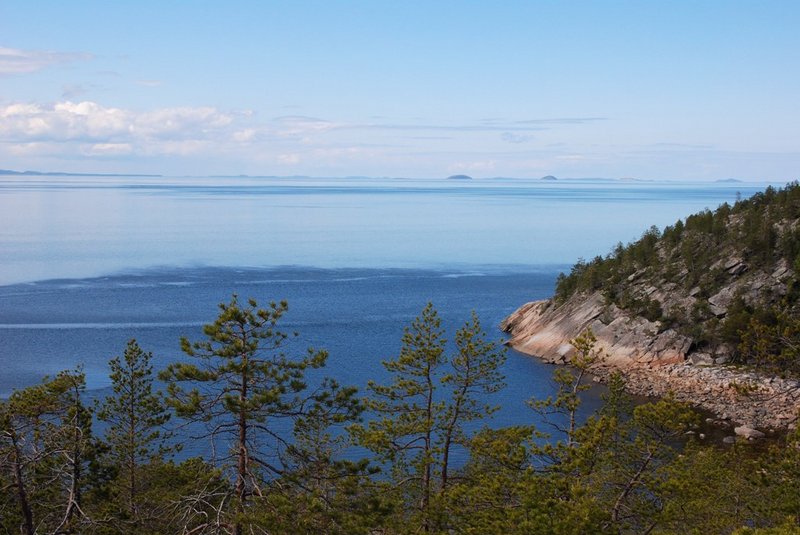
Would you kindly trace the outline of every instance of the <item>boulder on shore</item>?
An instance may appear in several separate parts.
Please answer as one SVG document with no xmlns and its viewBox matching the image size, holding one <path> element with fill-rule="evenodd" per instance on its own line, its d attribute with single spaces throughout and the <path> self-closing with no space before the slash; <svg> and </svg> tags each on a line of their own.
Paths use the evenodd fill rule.
<svg viewBox="0 0 800 535">
<path fill-rule="evenodd" d="M 741 426 L 733 428 L 736 435 L 741 436 L 748 439 L 759 439 L 764 437 L 766 435 L 764 433 L 752 428 L 748 426 Z"/>
</svg>

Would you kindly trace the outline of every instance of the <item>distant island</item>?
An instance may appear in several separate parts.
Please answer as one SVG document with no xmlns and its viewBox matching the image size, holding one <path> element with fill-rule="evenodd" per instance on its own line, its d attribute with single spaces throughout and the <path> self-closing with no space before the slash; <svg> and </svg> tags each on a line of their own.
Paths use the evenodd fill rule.
<svg viewBox="0 0 800 535">
<path fill-rule="evenodd" d="M 716 180 L 717 183 L 741 183 L 742 181 L 737 179 L 731 178 L 726 178 L 728 179 L 724 179 Z"/>
<path fill-rule="evenodd" d="M 543 177 L 542 176 L 541 180 L 548 181 L 554 181 L 558 180 L 557 177 L 556 177 L 552 175 L 548 175 Z"/>
<path fill-rule="evenodd" d="M 470 176 L 462 174 L 457 174 L 459 175 L 454 175 L 447 177 L 447 180 L 470 180 L 474 179 Z"/>
<path fill-rule="evenodd" d="M 154 174 L 102 173 L 79 173 L 57 172 L 48 172 L 32 171 L 28 170 L 24 171 L 17 171 L 4 169 L 0 169 L 0 176 L 73 176 L 77 177 L 81 176 L 98 177 L 102 176 L 113 177 L 151 177 L 156 178 L 164 176 L 160 174 Z"/>
</svg>

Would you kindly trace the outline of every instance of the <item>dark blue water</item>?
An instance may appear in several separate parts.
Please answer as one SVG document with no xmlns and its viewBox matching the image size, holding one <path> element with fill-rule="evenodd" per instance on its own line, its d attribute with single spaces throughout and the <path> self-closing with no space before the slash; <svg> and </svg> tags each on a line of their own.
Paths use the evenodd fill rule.
<svg viewBox="0 0 800 535">
<path fill-rule="evenodd" d="M 363 387 L 368 380 L 388 380 L 380 361 L 398 354 L 402 330 L 430 300 L 438 308 L 450 338 L 475 309 L 491 338 L 501 339 L 497 324 L 522 303 L 551 296 L 557 273 L 580 258 L 606 253 L 619 241 L 635 239 L 653 224 L 661 227 L 706 207 L 712 208 L 763 189 L 765 184 L 646 183 L 591 180 L 549 182 L 507 179 L 466 181 L 386 179 L 49 177 L 0 177 L 0 397 L 66 368 L 83 367 L 94 396 L 107 394 L 107 360 L 122 353 L 127 340 L 135 336 L 143 348 L 154 353 L 156 369 L 183 357 L 179 349 L 179 336 L 199 339 L 202 325 L 215 319 L 218 302 L 228 301 L 233 292 L 261 301 L 288 299 L 290 307 L 282 328 L 302 334 L 292 349 L 301 355 L 309 346 L 330 351 L 326 373 L 345 383 Z M 511 351 L 504 369 L 508 385 L 493 401 L 503 407 L 494 420 L 496 425 L 529 423 L 535 419 L 524 400 L 551 395 L 550 367 Z M 585 410 L 598 406 L 598 388 L 587 393 Z"/>
<path fill-rule="evenodd" d="M 281 324 L 285 331 L 301 333 L 289 348 L 300 356 L 308 346 L 330 352 L 326 373 L 344 383 L 364 387 L 367 381 L 388 379 L 380 361 L 398 355 L 403 327 L 416 317 L 429 300 L 439 311 L 449 340 L 475 309 L 490 339 L 503 339 L 497 324 L 526 300 L 550 296 L 557 271 L 557 265 L 522 273 L 413 270 L 280 268 L 274 269 L 165 269 L 108 277 L 74 280 L 57 280 L 0 287 L 0 362 L 4 363 L 0 381 L 0 395 L 6 396 L 12 389 L 38 382 L 43 376 L 80 365 L 86 373 L 89 389 L 102 389 L 109 384 L 107 360 L 122 353 L 127 339 L 136 338 L 144 349 L 153 352 L 156 369 L 184 357 L 179 348 L 179 338 L 200 339 L 202 325 L 215 319 L 218 303 L 228 301 L 234 291 L 243 298 L 252 297 L 265 304 L 272 300 L 288 299 L 289 310 Z M 523 401 L 534 395 L 548 394 L 550 367 L 531 358 L 510 352 L 504 369 L 508 385 L 495 399 L 503 408 L 497 422 L 520 423 L 532 418 Z"/>
<path fill-rule="evenodd" d="M 288 347 L 289 354 L 302 356 L 309 346 L 330 352 L 326 368 L 309 372 L 312 385 L 326 375 L 363 390 L 368 380 L 390 381 L 380 362 L 399 353 L 402 331 L 431 300 L 439 311 L 449 341 L 474 310 L 479 316 L 490 340 L 503 340 L 497 324 L 526 299 L 550 296 L 559 266 L 547 266 L 522 273 L 379 269 L 320 269 L 293 267 L 269 269 L 206 268 L 149 270 L 131 274 L 86 279 L 56 280 L 0 287 L 0 362 L 4 363 L 0 380 L 0 396 L 7 396 L 12 389 L 37 383 L 45 375 L 80 365 L 86 373 L 92 399 L 110 395 L 107 361 L 122 352 L 128 339 L 136 338 L 142 348 L 153 353 L 156 370 L 174 361 L 188 358 L 180 352 L 179 337 L 202 340 L 201 326 L 215 319 L 218 303 L 228 301 L 234 291 L 242 298 L 252 297 L 265 305 L 271 300 L 288 299 L 290 309 L 281 322 L 282 330 L 301 334 Z M 489 400 L 503 408 L 492 418 L 491 425 L 531 424 L 539 419 L 524 402 L 534 396 L 542 398 L 553 392 L 550 366 L 510 350 L 503 370 L 508 386 Z M 209 454 L 208 440 L 189 441 L 182 455 Z M 598 407 L 600 390 L 595 388 L 586 395 L 584 414 Z M 181 432 L 181 436 L 202 432 L 197 426 Z M 285 434 L 290 432 L 287 422 L 277 424 Z"/>
</svg>

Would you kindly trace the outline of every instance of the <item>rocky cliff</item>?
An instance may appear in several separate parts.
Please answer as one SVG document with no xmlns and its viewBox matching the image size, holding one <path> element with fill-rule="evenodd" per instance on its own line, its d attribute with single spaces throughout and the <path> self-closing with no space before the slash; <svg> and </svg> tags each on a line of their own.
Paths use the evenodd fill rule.
<svg viewBox="0 0 800 535">
<path fill-rule="evenodd" d="M 606 355 L 606 364 L 623 367 L 636 363 L 651 363 L 659 365 L 684 362 L 692 344 L 692 340 L 671 329 L 661 330 L 659 324 L 638 316 L 634 316 L 612 304 L 605 306 L 605 300 L 599 292 L 587 295 L 577 294 L 559 307 L 552 300 L 538 301 L 524 305 L 503 322 L 502 328 L 513 335 L 508 343 L 519 351 L 540 357 L 552 363 L 566 363 L 574 349 L 568 342 L 590 328 L 598 338 L 596 348 Z"/>
<path fill-rule="evenodd" d="M 525 304 L 504 321 L 502 327 L 512 335 L 508 343 L 517 350 L 554 363 L 566 363 L 574 350 L 569 341 L 590 328 L 597 338 L 596 349 L 604 355 L 593 370 L 600 379 L 616 369 L 624 373 L 633 392 L 648 395 L 663 395 L 671 391 L 676 397 L 713 412 L 725 420 L 755 428 L 787 428 L 796 425 L 800 403 L 800 243 L 800 185 L 794 183 L 781 190 L 771 189 L 731 206 L 724 204 L 713 212 L 705 210 L 662 230 L 652 227 L 640 239 L 625 246 L 619 244 L 609 255 L 577 263 L 570 274 L 560 276 L 553 299 Z"/>
<path fill-rule="evenodd" d="M 613 305 L 605 306 L 603 297 L 597 293 L 589 295 L 576 295 L 560 306 L 551 300 L 537 301 L 523 305 L 503 322 L 501 328 L 512 335 L 507 343 L 516 350 L 555 364 L 566 364 L 575 348 L 569 342 L 587 329 L 591 329 L 597 338 L 596 349 L 602 356 L 591 371 L 601 381 L 615 371 L 622 371 L 631 393 L 649 396 L 673 395 L 676 399 L 688 402 L 717 416 L 718 424 L 731 426 L 746 434 L 751 430 L 771 430 L 792 428 L 796 425 L 800 403 L 800 381 L 709 363 L 707 355 L 692 351 L 692 340 L 672 330 L 659 331 L 658 323 L 634 316 Z"/>
</svg>

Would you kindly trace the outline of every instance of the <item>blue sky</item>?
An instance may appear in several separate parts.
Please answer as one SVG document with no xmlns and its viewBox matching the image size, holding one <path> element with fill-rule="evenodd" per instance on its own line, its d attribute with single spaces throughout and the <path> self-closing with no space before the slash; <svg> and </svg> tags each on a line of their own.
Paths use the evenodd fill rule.
<svg viewBox="0 0 800 535">
<path fill-rule="evenodd" d="M 780 180 L 800 179 L 800 1 L 688 1 L 318 2 L 8 1 L 0 2 L 0 168 L 98 172 L 439 177 L 462 172 L 475 176 L 633 177 L 655 179 L 709 180 L 726 178 Z"/>
</svg>

